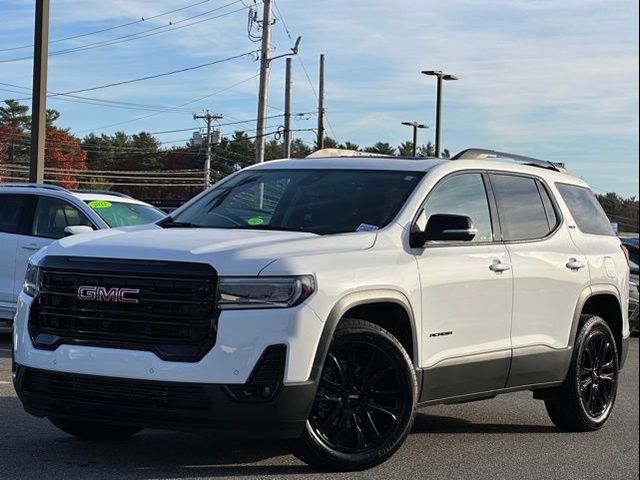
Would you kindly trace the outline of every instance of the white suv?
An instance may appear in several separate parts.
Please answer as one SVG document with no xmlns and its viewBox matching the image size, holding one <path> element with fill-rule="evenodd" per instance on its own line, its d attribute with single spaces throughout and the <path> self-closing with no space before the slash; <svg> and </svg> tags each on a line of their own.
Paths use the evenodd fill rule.
<svg viewBox="0 0 640 480">
<path fill-rule="evenodd" d="M 56 240 L 68 235 L 91 232 L 95 230 L 154 222 L 164 217 L 164 214 L 152 206 L 115 192 L 85 191 L 71 191 L 55 186 L 39 184 L 12 184 L 0 183 L 0 332 L 11 331 L 11 326 L 15 313 L 18 294 L 21 290 L 29 257 L 42 248 Z"/>
<path fill-rule="evenodd" d="M 602 427 L 613 409 L 620 366 L 625 362 L 628 337 L 628 264 L 620 244 L 588 186 L 553 163 L 513 156 L 518 162 L 487 160 L 491 152 L 472 150 L 458 155 L 455 160 L 370 158 L 322 158 L 276 161 L 251 167 L 229 177 L 156 224 L 127 231 L 112 230 L 61 240 L 32 258 L 20 299 L 14 341 L 14 385 L 27 412 L 47 419 L 64 431 L 83 438 L 124 438 L 144 428 L 187 430 L 213 429 L 242 436 L 282 437 L 299 458 L 322 469 L 355 470 L 371 467 L 389 458 L 406 439 L 418 407 L 483 399 L 518 390 L 530 390 L 545 403 L 553 423 L 569 431 L 591 431 Z"/>
</svg>

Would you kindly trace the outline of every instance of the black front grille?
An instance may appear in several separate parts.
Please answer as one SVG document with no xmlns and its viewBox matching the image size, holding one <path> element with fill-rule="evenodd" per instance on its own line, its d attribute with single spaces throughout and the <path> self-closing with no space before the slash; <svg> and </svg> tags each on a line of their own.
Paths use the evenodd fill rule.
<svg viewBox="0 0 640 480">
<path fill-rule="evenodd" d="M 56 373 L 30 370 L 25 373 L 24 382 L 24 389 L 26 393 L 46 396 L 50 400 L 60 400 L 79 403 L 107 404 L 113 407 L 133 407 L 177 409 L 207 410 L 210 406 L 210 401 L 204 389 L 198 385 L 119 379 Z"/>
<path fill-rule="evenodd" d="M 199 361 L 214 345 L 217 315 L 216 306 L 217 274 L 210 266 L 201 264 L 162 262 L 101 260 L 55 257 L 47 257 L 41 269 L 41 282 L 38 301 L 32 311 L 30 327 L 34 344 L 39 348 L 54 349 L 63 344 L 78 344 L 154 351 L 162 359 L 178 361 Z M 83 300 L 78 297 L 80 287 L 96 287 L 105 292 L 125 288 L 138 293 L 129 293 L 126 298 L 136 303 L 122 303 L 110 298 Z"/>
</svg>

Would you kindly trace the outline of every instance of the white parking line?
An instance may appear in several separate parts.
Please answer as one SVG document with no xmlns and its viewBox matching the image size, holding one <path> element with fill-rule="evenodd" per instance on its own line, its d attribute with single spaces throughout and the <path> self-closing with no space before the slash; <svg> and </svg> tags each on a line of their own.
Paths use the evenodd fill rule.
<svg viewBox="0 0 640 480">
<path fill-rule="evenodd" d="M 9 384 L 12 382 L 6 381 L 0 381 L 0 384 Z"/>
</svg>

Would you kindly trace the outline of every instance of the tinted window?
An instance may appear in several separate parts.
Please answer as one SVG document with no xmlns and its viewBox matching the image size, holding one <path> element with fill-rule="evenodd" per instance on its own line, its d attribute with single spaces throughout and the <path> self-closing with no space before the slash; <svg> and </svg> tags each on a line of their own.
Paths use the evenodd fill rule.
<svg viewBox="0 0 640 480">
<path fill-rule="evenodd" d="M 424 173 L 383 171 L 330 170 L 296 169 L 292 170 L 247 170 L 214 188 L 182 212 L 172 216 L 173 223 L 164 222 L 159 225 L 178 227 L 300 231 L 316 233 L 321 235 L 374 230 L 384 227 L 393 219 L 422 177 Z"/>
<path fill-rule="evenodd" d="M 152 206 L 108 201 L 86 201 L 85 203 L 106 222 L 108 226 L 113 228 L 139 225 L 153 223 L 166 216 L 165 214 Z"/>
<path fill-rule="evenodd" d="M 544 205 L 535 179 L 508 175 L 492 175 L 492 183 L 498 207 L 503 237 L 507 241 L 518 241 L 539 239 L 548 235 L 551 230 Z"/>
<path fill-rule="evenodd" d="M 25 204 L 27 197 L 23 195 L 0 194 L 0 232 L 13 233 L 18 233 L 20 229 L 20 223 L 25 206 Z"/>
<path fill-rule="evenodd" d="M 64 229 L 68 226 L 93 226 L 89 220 L 76 208 L 70 204 L 62 200 L 51 197 L 43 196 L 39 197 L 34 216 L 33 224 L 31 233 L 36 236 L 48 238 L 59 239 L 65 236 Z"/>
<path fill-rule="evenodd" d="M 480 174 L 465 174 L 455 176 L 437 185 L 429 196 L 425 205 L 424 214 L 419 221 L 418 227 L 424 229 L 430 217 L 436 214 L 448 214 L 471 217 L 474 227 L 479 231 L 472 242 L 489 242 L 493 241 L 491 218 L 484 181 Z"/>
<path fill-rule="evenodd" d="M 615 234 L 605 213 L 595 196 L 589 189 L 577 186 L 562 184 L 558 184 L 557 187 L 571 213 L 577 226 L 582 232 L 590 234 L 614 236 Z"/>
<path fill-rule="evenodd" d="M 543 201 L 544 206 L 547 216 L 550 230 L 553 230 L 557 226 L 559 219 L 549 193 L 544 185 L 540 182 L 538 182 L 539 191 Z"/>
</svg>

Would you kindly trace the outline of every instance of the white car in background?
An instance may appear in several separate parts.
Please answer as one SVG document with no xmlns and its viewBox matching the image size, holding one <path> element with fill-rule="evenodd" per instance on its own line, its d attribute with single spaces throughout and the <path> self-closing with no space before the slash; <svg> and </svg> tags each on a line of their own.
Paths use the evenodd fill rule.
<svg viewBox="0 0 640 480">
<path fill-rule="evenodd" d="M 164 217 L 164 213 L 150 205 L 116 192 L 84 191 L 71 191 L 56 186 L 36 184 L 0 184 L 0 332 L 10 332 L 15 313 L 18 294 L 21 290 L 29 257 L 42 248 L 54 241 L 69 235 L 91 232 L 95 230 L 131 226 L 155 222 Z"/>
</svg>

